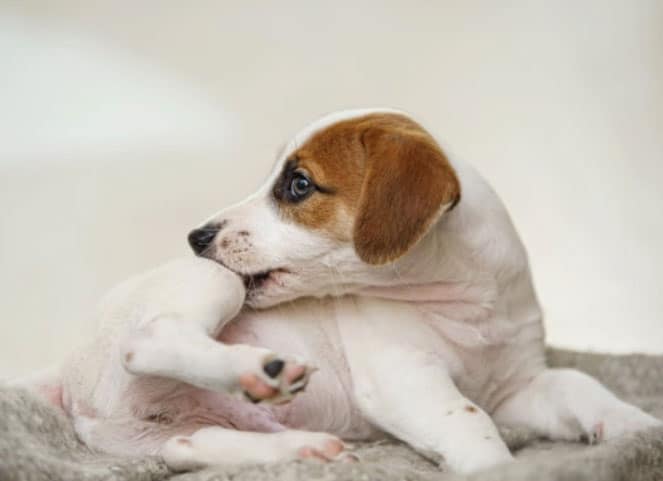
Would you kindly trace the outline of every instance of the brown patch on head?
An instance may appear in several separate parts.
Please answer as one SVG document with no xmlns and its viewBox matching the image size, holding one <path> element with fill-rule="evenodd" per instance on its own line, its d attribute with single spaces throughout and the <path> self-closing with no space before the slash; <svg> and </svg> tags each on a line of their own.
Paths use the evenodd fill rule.
<svg viewBox="0 0 663 481">
<path fill-rule="evenodd" d="M 471 413 L 475 413 L 477 412 L 477 408 L 471 405 L 466 405 L 464 409 L 468 412 Z"/>
<path fill-rule="evenodd" d="M 460 185 L 453 169 L 435 140 L 420 126 L 406 116 L 388 113 L 376 113 L 336 123 L 315 134 L 300 148 L 291 154 L 273 190 L 281 212 L 287 218 L 313 229 L 323 231 L 334 238 L 352 242 L 359 257 L 367 263 L 380 264 L 395 260 L 406 252 L 423 236 L 442 213 L 442 206 L 452 206 L 460 199 Z M 293 175 L 303 174 L 317 186 L 316 190 L 301 201 L 292 202 L 287 195 Z"/>
<path fill-rule="evenodd" d="M 360 192 L 363 175 L 363 153 L 356 124 L 349 122 L 343 122 L 332 126 L 316 134 L 298 150 L 290 155 L 274 191 L 275 196 L 279 201 L 280 212 L 287 218 L 313 229 L 323 231 L 332 237 L 344 241 L 352 241 L 351 231 L 353 223 L 355 204 Z M 288 182 L 292 179 L 292 173 L 303 173 L 316 185 L 316 191 L 301 202 L 287 202 L 287 194 L 282 191 L 289 188 Z"/>
</svg>

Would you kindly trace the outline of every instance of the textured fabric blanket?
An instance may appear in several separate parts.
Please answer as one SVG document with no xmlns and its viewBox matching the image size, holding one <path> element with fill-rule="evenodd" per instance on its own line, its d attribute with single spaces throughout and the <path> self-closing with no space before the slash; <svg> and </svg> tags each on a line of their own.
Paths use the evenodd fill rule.
<svg viewBox="0 0 663 481">
<path fill-rule="evenodd" d="M 0 481 L 109 480 L 236 481 L 351 480 L 372 481 L 411 480 L 430 480 L 456 481 L 461 479 L 518 481 L 522 480 L 663 481 L 663 428 L 647 431 L 612 442 L 591 446 L 579 443 L 553 443 L 538 439 L 529 432 L 503 429 L 502 433 L 518 462 L 466 478 L 455 476 L 423 458 L 398 442 L 369 443 L 356 448 L 360 462 L 320 464 L 312 461 L 304 461 L 254 466 L 228 466 L 181 474 L 171 473 L 157 457 L 133 459 L 113 457 L 90 451 L 78 441 L 68 420 L 40 401 L 24 391 L 0 387 Z M 549 350 L 549 365 L 575 367 L 595 376 L 620 396 L 658 417 L 663 419 L 663 356 L 616 356 Z"/>
</svg>

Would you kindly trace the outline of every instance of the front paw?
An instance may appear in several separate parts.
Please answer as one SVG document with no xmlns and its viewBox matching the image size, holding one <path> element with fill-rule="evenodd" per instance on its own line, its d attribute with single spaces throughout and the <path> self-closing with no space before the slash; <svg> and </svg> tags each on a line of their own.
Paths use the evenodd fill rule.
<svg viewBox="0 0 663 481">
<path fill-rule="evenodd" d="M 293 358 L 271 355 L 266 357 L 259 372 L 246 372 L 240 376 L 239 383 L 246 398 L 254 403 L 265 402 L 276 404 L 280 404 L 288 402 L 294 398 L 296 394 L 304 390 L 308 383 L 309 379 L 315 368 L 309 366 L 302 361 Z"/>
</svg>

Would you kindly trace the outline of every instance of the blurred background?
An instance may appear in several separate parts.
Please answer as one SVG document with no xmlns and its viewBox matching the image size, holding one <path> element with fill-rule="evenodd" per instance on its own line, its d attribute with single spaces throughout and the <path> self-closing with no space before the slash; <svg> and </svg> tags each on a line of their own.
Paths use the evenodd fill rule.
<svg viewBox="0 0 663 481">
<path fill-rule="evenodd" d="M 456 153 L 474 163 L 504 199 L 528 248 L 537 286 L 545 310 L 549 342 L 558 346 L 616 352 L 663 352 L 663 2 L 657 0 L 537 1 L 403 1 L 399 2 L 225 1 L 2 1 L 0 11 L 0 377 L 20 374 L 57 361 L 94 331 L 94 304 L 115 282 L 187 252 L 186 233 L 209 214 L 251 193 L 266 176 L 279 146 L 303 125 L 326 112 L 348 107 L 389 106 L 409 111 Z"/>
</svg>

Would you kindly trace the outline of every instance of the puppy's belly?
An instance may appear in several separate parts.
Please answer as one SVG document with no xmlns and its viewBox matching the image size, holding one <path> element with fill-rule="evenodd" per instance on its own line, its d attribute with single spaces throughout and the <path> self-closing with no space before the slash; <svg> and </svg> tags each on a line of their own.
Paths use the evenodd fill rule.
<svg viewBox="0 0 663 481">
<path fill-rule="evenodd" d="M 229 344 L 248 344 L 269 349 L 281 355 L 301 357 L 318 369 L 313 374 L 306 389 L 288 404 L 279 406 L 266 406 L 277 422 L 288 428 L 328 432 L 349 440 L 372 439 L 382 437 L 382 433 L 364 418 L 354 402 L 351 377 L 335 324 L 327 317 L 315 315 L 320 313 L 314 309 L 302 318 L 290 310 L 272 310 L 242 314 L 220 334 L 219 340 Z M 249 409 L 254 405 L 247 404 Z"/>
</svg>

